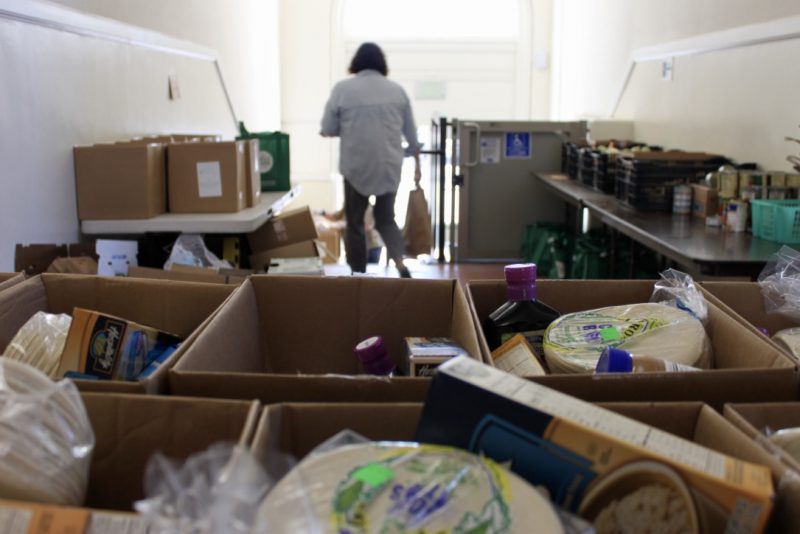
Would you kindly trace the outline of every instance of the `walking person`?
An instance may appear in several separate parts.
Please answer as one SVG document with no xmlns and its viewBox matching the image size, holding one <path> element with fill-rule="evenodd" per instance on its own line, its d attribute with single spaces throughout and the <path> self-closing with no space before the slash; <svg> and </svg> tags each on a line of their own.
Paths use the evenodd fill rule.
<svg viewBox="0 0 800 534">
<path fill-rule="evenodd" d="M 347 261 L 353 272 L 366 272 L 367 251 L 364 218 L 370 196 L 375 195 L 374 215 L 375 227 L 386 245 L 388 255 L 394 262 L 401 276 L 408 278 L 410 274 L 403 261 L 404 247 L 402 234 L 395 221 L 394 204 L 400 181 L 403 157 L 415 157 L 415 183 L 420 181 L 419 144 L 409 98 L 401 86 L 387 78 L 388 68 L 383 51 L 375 43 L 364 43 L 359 47 L 350 64 L 349 72 L 354 75 L 335 84 L 325 108 L 320 133 L 326 137 L 340 137 L 339 168 L 344 178 L 345 196 L 345 241 Z M 409 146 L 404 150 L 402 144 L 403 136 Z"/>
</svg>

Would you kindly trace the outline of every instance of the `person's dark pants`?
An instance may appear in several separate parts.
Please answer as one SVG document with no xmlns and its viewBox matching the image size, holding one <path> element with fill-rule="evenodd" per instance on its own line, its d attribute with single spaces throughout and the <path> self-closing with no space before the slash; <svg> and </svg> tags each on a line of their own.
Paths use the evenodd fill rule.
<svg viewBox="0 0 800 534">
<path fill-rule="evenodd" d="M 353 272 L 366 272 L 367 254 L 366 236 L 364 224 L 364 216 L 369 202 L 369 198 L 357 192 L 345 178 L 345 214 L 346 222 L 345 241 L 347 261 Z M 376 228 L 387 248 L 388 257 L 396 261 L 402 259 L 404 254 L 404 244 L 402 234 L 395 221 L 394 206 L 396 194 L 391 193 L 377 196 L 373 211 Z"/>
</svg>

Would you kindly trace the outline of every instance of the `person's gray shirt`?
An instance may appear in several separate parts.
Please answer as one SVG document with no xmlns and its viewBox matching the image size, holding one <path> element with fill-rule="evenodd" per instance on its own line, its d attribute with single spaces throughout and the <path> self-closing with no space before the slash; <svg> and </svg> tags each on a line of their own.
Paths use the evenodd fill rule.
<svg viewBox="0 0 800 534">
<path fill-rule="evenodd" d="M 341 173 L 359 193 L 365 196 L 396 193 L 400 180 L 403 156 L 412 156 L 419 148 L 415 124 L 408 96 L 400 85 L 374 70 L 362 70 L 357 74 L 336 84 L 325 107 L 320 134 L 327 137 L 341 137 L 339 167 Z M 401 135 L 407 140 L 408 148 L 403 151 Z"/>
</svg>

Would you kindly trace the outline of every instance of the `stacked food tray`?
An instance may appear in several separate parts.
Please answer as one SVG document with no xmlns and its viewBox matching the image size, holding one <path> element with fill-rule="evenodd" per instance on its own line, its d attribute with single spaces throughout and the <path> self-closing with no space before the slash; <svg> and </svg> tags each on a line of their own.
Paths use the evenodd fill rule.
<svg viewBox="0 0 800 534">
<path fill-rule="evenodd" d="M 673 190 L 675 185 L 694 182 L 729 161 L 720 155 L 693 152 L 665 151 L 663 152 L 642 152 L 632 153 L 616 159 L 616 197 L 623 203 L 641 211 L 671 211 Z"/>
<path fill-rule="evenodd" d="M 661 151 L 663 148 L 656 146 L 649 146 L 645 144 L 627 140 L 610 140 L 599 143 L 600 146 L 612 146 L 620 150 L 619 152 L 612 152 L 608 150 L 594 149 L 590 152 L 592 172 L 592 181 L 590 185 L 596 190 L 608 194 L 614 194 L 616 187 L 616 183 L 615 176 L 617 159 L 626 155 L 630 155 L 632 151 Z"/>
<path fill-rule="evenodd" d="M 571 179 L 580 181 L 580 170 L 581 150 L 588 146 L 585 142 L 574 143 L 576 142 L 568 142 L 563 144 L 562 163 L 562 169 Z"/>
</svg>

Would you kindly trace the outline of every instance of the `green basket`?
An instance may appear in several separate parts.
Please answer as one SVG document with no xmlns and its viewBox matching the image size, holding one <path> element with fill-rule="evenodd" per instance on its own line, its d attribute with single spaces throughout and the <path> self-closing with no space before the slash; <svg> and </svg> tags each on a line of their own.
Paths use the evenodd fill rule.
<svg viewBox="0 0 800 534">
<path fill-rule="evenodd" d="M 757 237 L 786 244 L 800 244 L 800 199 L 791 200 L 751 200 L 752 216 L 752 232 Z"/>
<path fill-rule="evenodd" d="M 237 139 L 259 139 L 259 166 L 261 170 L 261 191 L 287 191 L 291 189 L 290 174 L 289 135 L 281 132 L 264 132 L 256 133 L 248 132 L 243 122 L 240 122 L 240 135 Z"/>
</svg>

